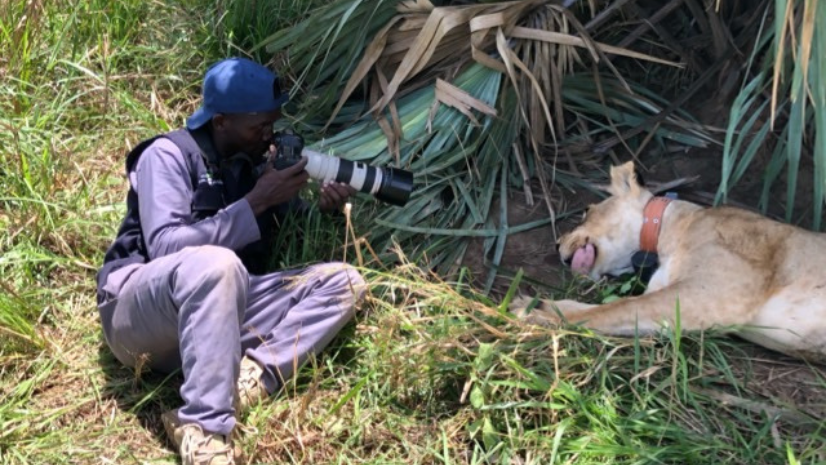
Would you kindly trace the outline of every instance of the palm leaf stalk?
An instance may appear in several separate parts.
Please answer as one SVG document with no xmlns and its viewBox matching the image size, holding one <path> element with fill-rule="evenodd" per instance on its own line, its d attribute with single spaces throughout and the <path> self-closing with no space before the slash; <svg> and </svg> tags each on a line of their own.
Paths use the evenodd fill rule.
<svg viewBox="0 0 826 465">
<path fill-rule="evenodd" d="M 526 0 L 436 7 L 427 0 L 367 2 L 356 0 L 340 0 L 316 11 L 292 30 L 283 31 L 262 43 L 294 80 L 295 102 L 289 110 L 294 125 L 315 143 L 313 148 L 350 159 L 405 167 L 415 173 L 419 188 L 405 208 L 383 209 L 369 213 L 371 242 L 379 251 L 391 251 L 400 243 L 407 253 L 426 258 L 434 269 L 449 274 L 460 263 L 470 237 L 485 237 L 493 271 L 498 265 L 508 236 L 515 231 L 554 222 L 557 216 L 551 191 L 553 183 L 564 182 L 564 176 L 557 176 L 557 159 L 561 154 L 574 174 L 583 137 L 598 138 L 607 131 L 644 125 L 646 116 L 664 106 L 663 101 L 628 82 L 609 64 L 610 75 L 576 74 L 584 52 L 593 63 L 610 63 L 606 54 L 619 55 L 674 67 L 678 64 L 592 40 L 583 26 L 565 8 L 546 0 Z M 523 189 L 527 203 L 532 205 L 537 184 L 548 213 L 547 219 L 527 225 L 507 225 L 507 203 L 511 189 Z M 676 115 L 642 132 L 657 139 L 702 146 L 709 140 L 702 130 Z M 490 211 L 498 191 L 500 211 Z M 302 44 L 291 45 L 300 36 Z"/>
</svg>

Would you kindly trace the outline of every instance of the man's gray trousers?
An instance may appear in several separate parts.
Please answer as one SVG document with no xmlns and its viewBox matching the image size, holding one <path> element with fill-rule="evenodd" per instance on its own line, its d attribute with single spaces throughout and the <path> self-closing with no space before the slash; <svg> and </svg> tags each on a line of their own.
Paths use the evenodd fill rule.
<svg viewBox="0 0 826 465">
<path fill-rule="evenodd" d="M 169 373 L 181 367 L 185 379 L 180 391 L 185 404 L 179 410 L 179 419 L 185 423 L 194 422 L 212 433 L 229 434 L 236 423 L 232 402 L 242 354 L 264 366 L 263 381 L 271 394 L 302 365 L 310 355 L 322 350 L 353 316 L 355 304 L 363 293 L 364 281 L 354 267 L 341 263 L 331 263 L 259 276 L 250 275 L 235 254 L 227 248 L 214 246 L 197 246 L 155 259 L 144 265 L 135 265 L 114 272 L 124 275 L 112 280 L 125 283 L 113 293 L 118 297 L 99 306 L 106 341 L 119 361 L 132 368 L 142 363 L 155 370 Z"/>
</svg>

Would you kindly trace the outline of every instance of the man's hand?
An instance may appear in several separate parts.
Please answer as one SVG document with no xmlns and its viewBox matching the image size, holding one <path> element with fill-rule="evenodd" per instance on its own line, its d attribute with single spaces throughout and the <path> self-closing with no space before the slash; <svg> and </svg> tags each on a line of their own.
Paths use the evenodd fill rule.
<svg viewBox="0 0 826 465">
<path fill-rule="evenodd" d="M 309 176 L 304 169 L 307 163 L 307 158 L 303 157 L 301 161 L 290 167 L 280 170 L 275 170 L 269 160 L 263 173 L 257 181 L 255 186 L 245 197 L 249 203 L 255 215 L 259 215 L 271 207 L 288 201 L 295 197 L 308 182 Z"/>
<path fill-rule="evenodd" d="M 355 195 L 357 191 L 352 187 L 345 183 L 327 182 L 322 185 L 320 190 L 319 209 L 324 212 L 340 211 L 344 205 L 351 196 Z"/>
</svg>

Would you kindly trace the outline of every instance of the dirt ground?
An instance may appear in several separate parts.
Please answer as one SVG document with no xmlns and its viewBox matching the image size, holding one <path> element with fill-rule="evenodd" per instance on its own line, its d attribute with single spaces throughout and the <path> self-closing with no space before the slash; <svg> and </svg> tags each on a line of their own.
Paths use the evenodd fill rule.
<svg viewBox="0 0 826 465">
<path fill-rule="evenodd" d="M 745 388 L 745 392 L 736 393 L 727 381 L 711 386 L 716 390 L 712 395 L 725 407 L 731 406 L 738 407 L 755 412 L 765 412 L 772 416 L 777 416 L 781 422 L 804 428 L 814 428 L 826 419 L 826 366 L 808 365 L 799 361 L 751 344 L 743 344 L 746 351 L 741 358 L 733 357 L 730 361 L 732 371 L 731 375 Z M 708 373 L 709 376 L 719 375 L 718 381 L 726 378 L 722 373 Z M 746 401 L 745 398 L 762 400 L 758 401 Z M 728 394 L 718 394 L 724 391 Z"/>
</svg>

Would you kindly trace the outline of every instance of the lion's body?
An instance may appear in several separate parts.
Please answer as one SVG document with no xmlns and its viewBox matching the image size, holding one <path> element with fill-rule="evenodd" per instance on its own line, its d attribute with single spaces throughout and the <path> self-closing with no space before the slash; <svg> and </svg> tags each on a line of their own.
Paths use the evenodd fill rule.
<svg viewBox="0 0 826 465">
<path fill-rule="evenodd" d="M 579 323 L 604 333 L 619 335 L 645 334 L 655 331 L 665 322 L 673 324 L 679 306 L 681 327 L 685 330 L 700 330 L 715 327 L 734 330 L 743 337 L 768 348 L 794 356 L 814 361 L 826 361 L 826 236 L 774 221 L 759 215 L 735 208 L 703 208 L 687 202 L 674 201 L 665 209 L 658 245 L 660 264 L 643 295 L 621 299 L 602 305 L 589 305 L 571 301 L 545 302 L 525 317 L 536 322 L 557 322 L 557 308 L 569 323 Z M 596 259 L 588 273 L 595 278 L 608 273 L 626 270 L 632 254 L 638 249 L 643 210 L 652 195 L 636 184 L 632 166 L 626 165 L 613 171 L 612 197 L 598 205 L 582 225 L 560 239 L 560 255 L 566 261 L 587 244 L 597 250 Z"/>
</svg>

